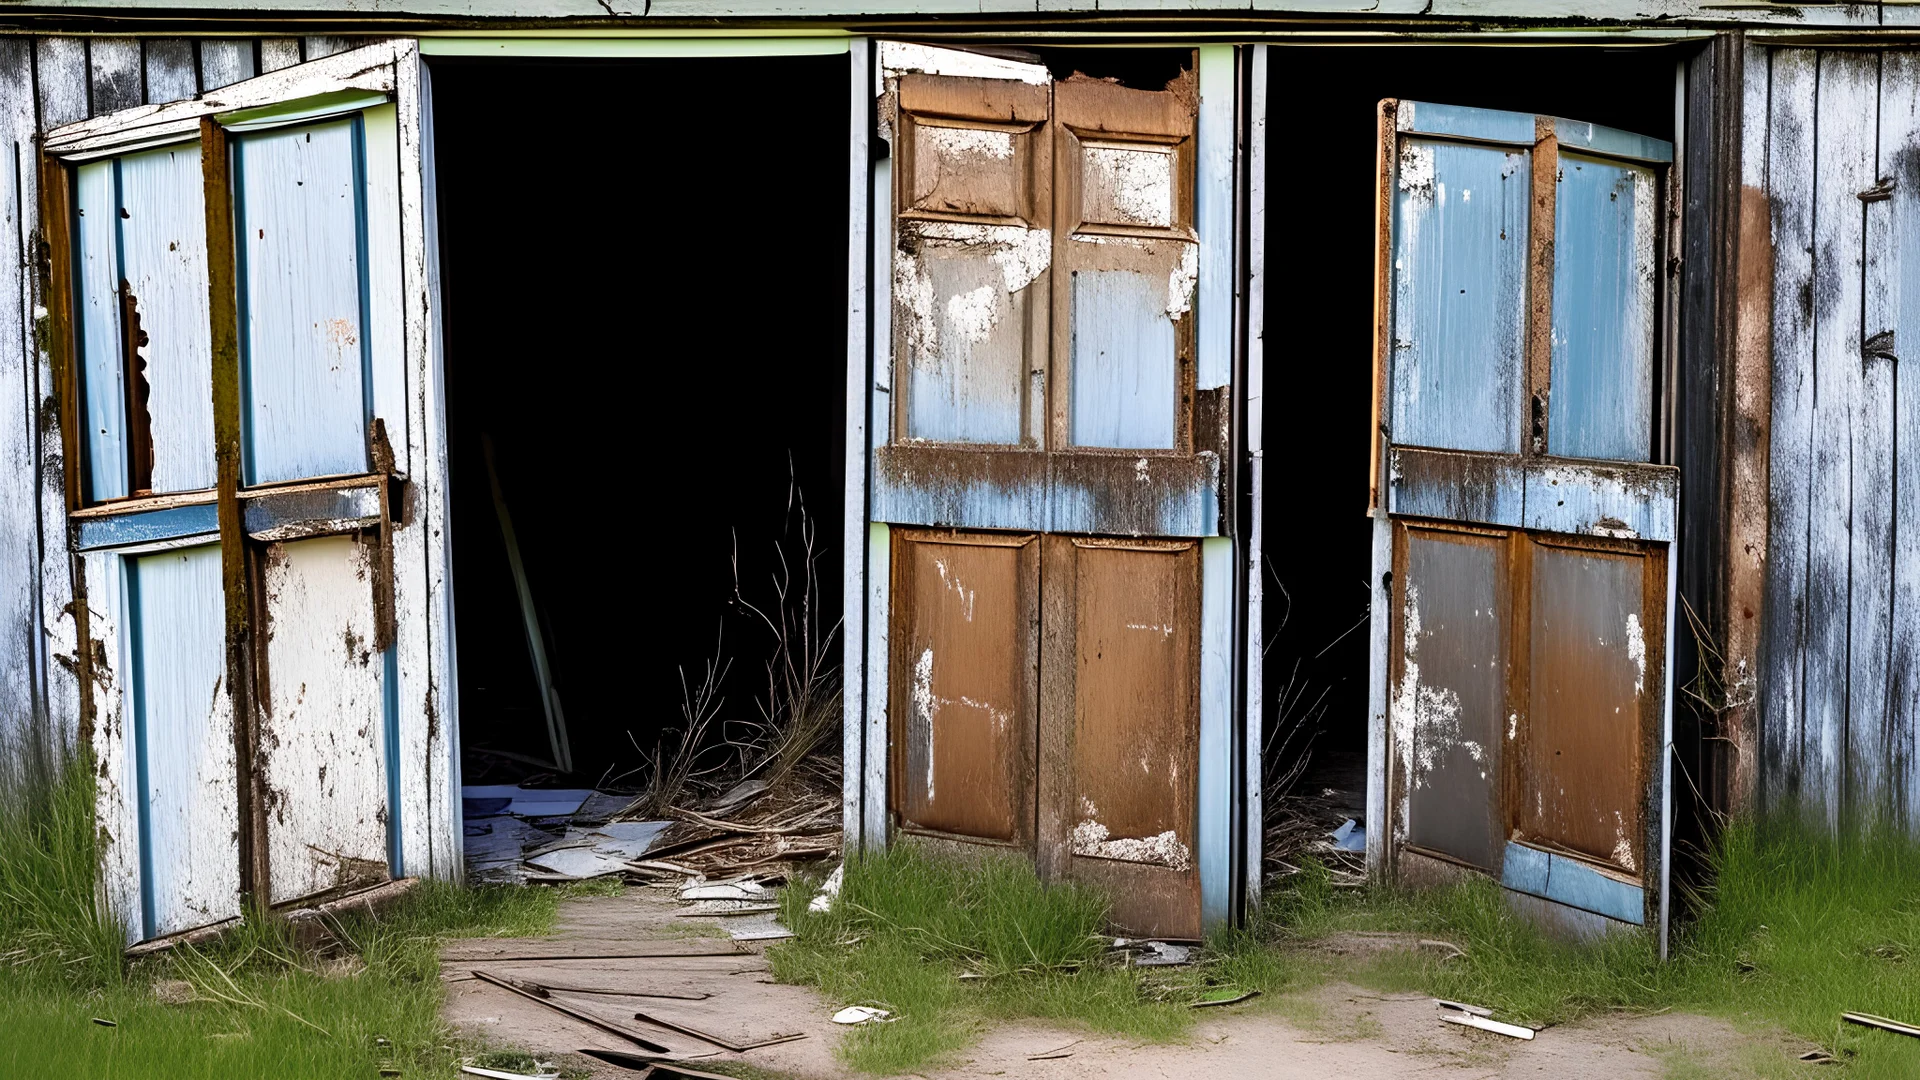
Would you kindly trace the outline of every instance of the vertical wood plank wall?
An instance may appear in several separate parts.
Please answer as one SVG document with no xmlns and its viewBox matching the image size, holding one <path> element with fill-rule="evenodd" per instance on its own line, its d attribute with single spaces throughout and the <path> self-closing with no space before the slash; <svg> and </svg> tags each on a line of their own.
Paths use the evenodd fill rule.
<svg viewBox="0 0 1920 1080">
<path fill-rule="evenodd" d="M 1900 356 L 1920 340 L 1920 53 L 1894 50 L 1774 49 L 1766 59 L 1764 182 L 1770 198 L 1774 291 L 1768 552 L 1760 709 L 1760 794 L 1766 807 L 1798 809 L 1831 826 L 1875 822 L 1920 832 L 1920 764 L 1915 745 L 1920 711 L 1920 448 L 1920 382 L 1902 386 Z"/>
<path fill-rule="evenodd" d="M 46 298 L 41 295 L 36 135 L 58 125 L 124 108 L 188 98 L 255 75 L 353 46 L 350 38 L 213 39 L 105 37 L 0 36 L 0 293 L 12 329 L 0 335 L 0 763 L 16 769 L 26 762 L 51 762 L 74 747 L 81 723 L 78 642 L 74 612 L 76 564 L 67 549 L 62 440 L 55 408 L 51 358 L 40 345 Z"/>
</svg>

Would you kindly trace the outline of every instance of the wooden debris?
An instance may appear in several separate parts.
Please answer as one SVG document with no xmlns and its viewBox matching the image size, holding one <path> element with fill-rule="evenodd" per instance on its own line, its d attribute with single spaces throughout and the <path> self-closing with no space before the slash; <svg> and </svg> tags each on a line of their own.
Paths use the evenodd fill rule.
<svg viewBox="0 0 1920 1080">
<path fill-rule="evenodd" d="M 769 1038 L 748 1043 L 736 1043 L 697 1029 L 642 1012 L 635 1012 L 634 1019 L 692 1037 L 732 1052 L 739 1053 L 766 1046 L 798 1040 L 806 1037 L 805 1033 L 777 1034 Z"/>
<path fill-rule="evenodd" d="M 1492 1010 L 1485 1007 L 1441 999 L 1434 999 L 1435 1004 L 1442 1009 L 1447 1009 L 1483 1017 L 1492 1017 Z"/>
<path fill-rule="evenodd" d="M 1027 1060 L 1034 1061 L 1062 1059 L 1071 1056 L 1070 1048 L 1084 1040 L 1076 1039 L 1055 1049 L 1036 1054 L 1027 1056 Z"/>
<path fill-rule="evenodd" d="M 1875 1028 L 1920 1039 L 1920 1026 L 1910 1024 L 1870 1014 L 1851 1012 L 1843 1012 L 1842 1017 L 1845 1021 L 1858 1025 Z"/>
<path fill-rule="evenodd" d="M 1470 1013 L 1446 1012 L 1440 1018 L 1446 1022 L 1487 1031 L 1522 1040 L 1532 1040 L 1536 1033 L 1534 1029 L 1492 1020 Z"/>
<path fill-rule="evenodd" d="M 537 996 L 516 986 L 517 979 L 510 981 L 479 970 L 473 970 L 475 977 L 566 1015 L 588 1025 L 621 1037 L 646 1050 L 662 1053 L 671 1053 L 671 1048 L 647 1038 L 622 1026 L 573 1008 L 548 997 Z"/>
<path fill-rule="evenodd" d="M 1230 998 L 1198 1001 L 1191 1003 L 1190 1008 L 1220 1007 L 1241 1003 L 1261 995 L 1261 990 L 1251 990 Z"/>
</svg>

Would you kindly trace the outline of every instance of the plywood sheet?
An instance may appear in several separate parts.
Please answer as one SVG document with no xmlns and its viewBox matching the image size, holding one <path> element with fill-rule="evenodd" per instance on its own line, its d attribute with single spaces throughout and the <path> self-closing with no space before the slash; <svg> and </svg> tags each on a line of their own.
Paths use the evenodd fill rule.
<svg viewBox="0 0 1920 1080">
<path fill-rule="evenodd" d="M 896 529 L 893 560 L 893 804 L 902 824 L 957 836 L 1022 843 L 1031 836 L 1039 549 L 1037 537 L 929 533 Z"/>
</svg>

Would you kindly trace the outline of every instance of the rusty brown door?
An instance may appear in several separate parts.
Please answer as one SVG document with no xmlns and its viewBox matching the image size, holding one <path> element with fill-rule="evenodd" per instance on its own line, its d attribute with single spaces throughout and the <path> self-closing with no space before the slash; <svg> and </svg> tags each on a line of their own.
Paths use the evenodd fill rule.
<svg viewBox="0 0 1920 1080">
<path fill-rule="evenodd" d="M 1422 876 L 1447 863 L 1493 874 L 1523 900 L 1596 929 L 1614 923 L 1664 925 L 1667 824 L 1664 755 L 1669 713 L 1665 668 L 1673 610 L 1669 574 L 1678 474 L 1671 468 L 1660 315 L 1670 300 L 1660 278 L 1672 146 L 1660 140 L 1554 117 L 1391 100 L 1380 103 L 1374 504 L 1376 576 L 1391 587 L 1388 621 L 1376 638 L 1380 795 L 1373 814 L 1392 825 L 1374 861 Z"/>
<path fill-rule="evenodd" d="M 1145 89 L 1082 77 L 1056 82 L 1043 67 L 947 56 L 914 70 L 888 71 L 880 107 L 892 151 L 890 434 L 874 453 L 874 520 L 888 522 L 888 800 L 895 830 L 924 841 L 1025 850 L 1047 878 L 1090 881 L 1113 895 L 1115 925 L 1133 932 L 1196 938 L 1201 930 L 1198 824 L 1201 536 L 1217 535 L 1224 392 L 1195 390 L 1195 93 L 1191 69 L 1165 86 Z M 952 75 L 969 63 L 1006 77 Z"/>
</svg>

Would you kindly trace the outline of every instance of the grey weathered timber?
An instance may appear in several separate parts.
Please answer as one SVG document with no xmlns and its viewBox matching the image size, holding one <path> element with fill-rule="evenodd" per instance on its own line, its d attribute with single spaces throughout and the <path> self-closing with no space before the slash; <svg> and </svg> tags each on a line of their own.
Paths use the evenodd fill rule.
<svg viewBox="0 0 1920 1080">
<path fill-rule="evenodd" d="M 195 97 L 200 90 L 195 47 L 193 40 L 181 38 L 160 38 L 145 40 L 143 58 L 146 102 L 156 104 Z"/>
<path fill-rule="evenodd" d="M 1916 745 L 1920 724 L 1920 468 L 1896 468 L 1893 482 L 1891 582 L 1892 638 L 1889 658 L 1884 752 L 1890 789 L 1890 811 L 1912 832 L 1920 832 L 1920 746 Z M 1895 356 L 1905 342 L 1920 342 L 1920 184 L 1898 182 L 1889 200 L 1869 206 L 1869 221 L 1886 223 L 1877 238 L 1885 248 L 1869 254 L 1875 277 L 1870 279 L 1869 301 L 1879 304 L 1878 322 L 1870 310 L 1868 327 L 1883 326 L 1894 334 L 1891 346 Z M 1885 54 L 1882 72 L 1880 132 L 1880 173 L 1903 182 L 1915 177 L 1915 167 L 1920 165 L 1920 54 L 1902 51 Z M 1920 379 L 1910 382 L 1908 394 L 1902 397 L 1897 359 L 1889 363 L 1893 381 L 1893 440 L 1896 448 L 1920 447 Z"/>
<path fill-rule="evenodd" d="M 39 38 L 35 43 L 35 66 L 41 130 L 89 117 L 89 87 L 87 43 L 84 39 L 69 37 Z"/>
<path fill-rule="evenodd" d="M 1770 461 L 1771 517 L 1770 521 L 1765 668 L 1761 682 L 1763 786 L 1769 802 L 1789 797 L 1799 790 L 1804 693 L 1803 643 L 1808 619 L 1807 584 L 1808 492 L 1812 466 L 1813 372 L 1812 312 L 1813 144 L 1817 54 L 1811 50 L 1775 50 L 1771 58 L 1767 184 L 1771 196 L 1775 304 L 1772 337 L 1773 366 Z"/>
<path fill-rule="evenodd" d="M 300 63 L 302 59 L 302 41 L 297 38 L 266 38 L 259 41 L 259 73 L 271 72 Z"/>
<path fill-rule="evenodd" d="M 209 40 L 199 41 L 199 59 L 200 89 L 204 91 L 216 89 L 251 78 L 256 74 L 255 42 L 251 39 Z"/>
<path fill-rule="evenodd" d="M 43 655 L 38 629 L 39 557 L 38 469 L 31 429 L 38 379 L 26 313 L 32 287 L 18 258 L 0 259 L 0 304 L 13 324 L 0 334 L 0 406 L 8 420 L 0 435 L 0 766 L 20 767 L 29 751 L 43 760 L 48 736 L 38 704 L 38 659 Z M 0 215 L 6 223 L 4 242 L 10 247 L 21 242 L 33 216 L 30 207 L 22 204 L 14 182 L 21 170 L 33 171 L 34 104 L 29 41 L 23 38 L 0 39 L 0 149 L 6 182 L 0 185 Z"/>
<path fill-rule="evenodd" d="M 99 115 L 145 104 L 142 47 L 139 38 L 92 38 L 87 41 L 90 82 L 89 115 Z"/>
</svg>

